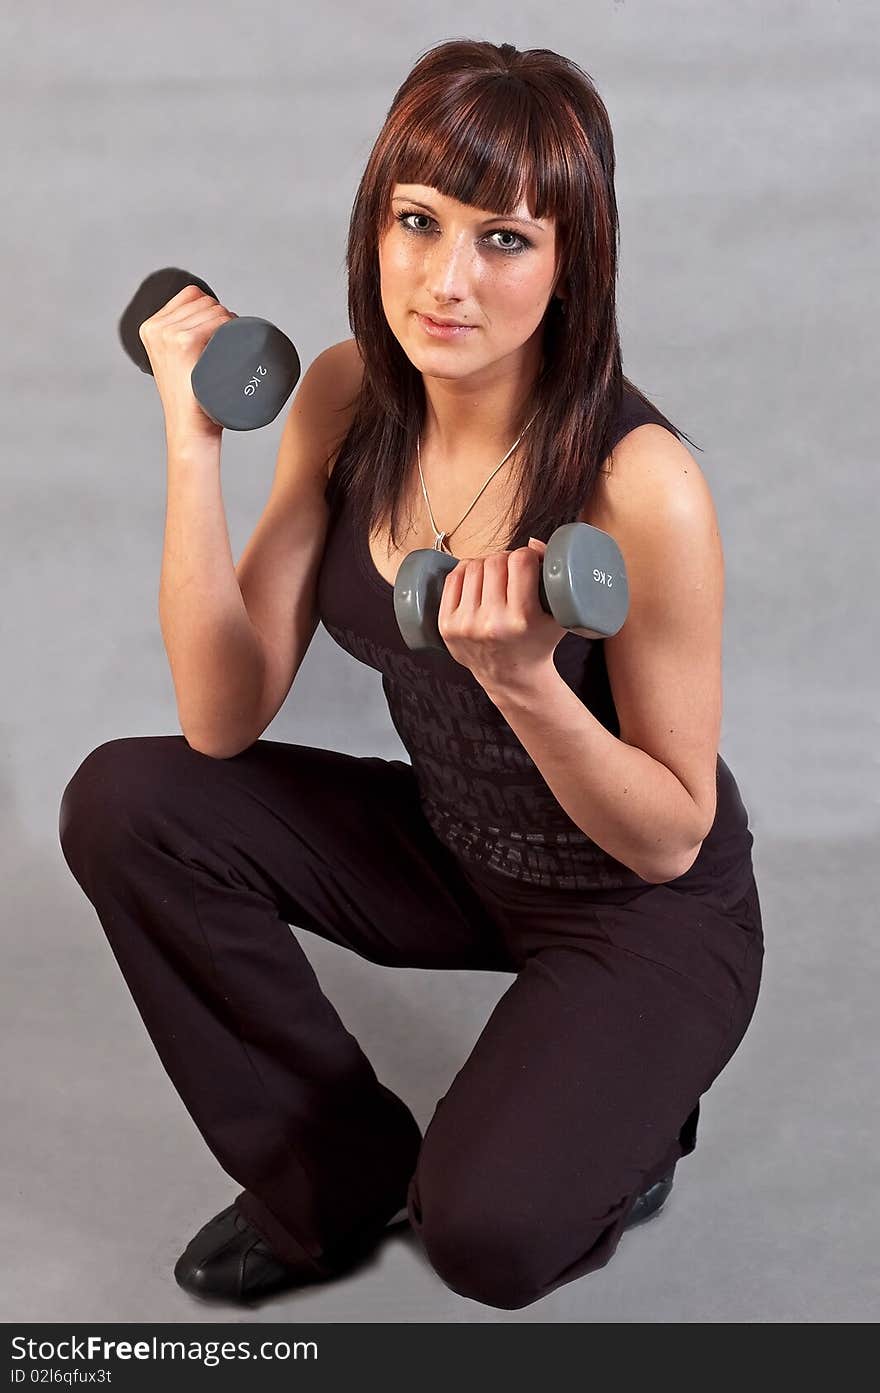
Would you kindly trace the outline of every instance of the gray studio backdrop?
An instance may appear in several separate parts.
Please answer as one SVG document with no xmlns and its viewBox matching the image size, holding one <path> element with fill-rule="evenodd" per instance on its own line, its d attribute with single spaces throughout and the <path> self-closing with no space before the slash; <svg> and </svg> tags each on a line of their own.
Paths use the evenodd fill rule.
<svg viewBox="0 0 880 1393">
<path fill-rule="evenodd" d="M 204 276 L 231 310 L 268 317 L 290 333 L 306 367 L 324 347 L 349 335 L 343 265 L 349 213 L 362 167 L 397 86 L 423 49 L 456 35 L 554 49 L 572 57 L 593 76 L 613 119 L 622 238 L 620 317 L 625 371 L 699 444 L 721 523 L 726 561 L 723 752 L 751 815 L 767 949 L 761 998 L 746 1041 L 704 1101 L 698 1151 L 682 1164 L 668 1215 L 625 1238 L 609 1267 L 514 1314 L 477 1306 L 446 1289 L 400 1230 L 365 1273 L 267 1304 L 254 1319 L 417 1321 L 862 1321 L 877 1310 L 876 1121 L 870 1064 L 877 1047 L 878 713 L 872 598 L 878 587 L 876 441 L 877 16 L 869 3 L 691 3 L 591 0 L 560 6 L 454 3 L 427 9 L 389 0 L 366 23 L 351 6 L 271 4 L 6 4 L 0 34 L 4 303 L 2 362 L 4 673 L 2 764 L 4 1154 L 0 1204 L 6 1238 L 0 1285 L 3 1320 L 225 1320 L 230 1312 L 200 1306 L 175 1286 L 170 1269 L 188 1237 L 238 1191 L 208 1152 L 157 1060 L 92 909 L 65 866 L 56 834 L 60 792 L 88 751 L 113 737 L 180 731 L 156 610 L 165 500 L 163 417 L 154 385 L 124 357 L 115 334 L 120 311 L 147 271 L 175 263 Z M 405 1098 L 424 1127 L 509 978 L 379 968 L 297 929 L 324 988 L 386 1082 Z M 384 707 L 378 675 L 346 656 L 320 627 L 290 696 L 266 735 L 358 753 L 405 757 Z M 266 430 L 223 438 L 223 489 L 236 561 L 268 497 L 284 413 Z"/>
</svg>

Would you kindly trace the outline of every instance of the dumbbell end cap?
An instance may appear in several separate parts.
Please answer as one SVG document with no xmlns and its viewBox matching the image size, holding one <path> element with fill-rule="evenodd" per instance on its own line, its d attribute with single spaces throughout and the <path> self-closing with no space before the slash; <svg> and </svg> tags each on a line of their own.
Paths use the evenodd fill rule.
<svg viewBox="0 0 880 1393">
<path fill-rule="evenodd" d="M 300 376 L 300 360 L 294 344 L 279 328 L 264 319 L 251 316 L 237 316 L 221 326 L 211 337 L 193 370 L 191 379 L 194 394 L 205 411 L 216 423 L 233 430 L 245 431 L 262 427 L 274 420 L 290 396 Z"/>
<path fill-rule="evenodd" d="M 152 376 L 152 370 L 146 350 L 139 336 L 139 330 L 142 324 L 189 284 L 196 285 L 204 293 L 216 299 L 215 293 L 204 280 L 177 267 L 165 267 L 151 273 L 144 279 L 123 312 L 118 325 L 119 338 L 126 353 L 141 371 Z"/>
<path fill-rule="evenodd" d="M 400 632 L 408 648 L 414 651 L 434 650 L 447 653 L 447 648 L 438 627 L 438 615 L 446 575 L 458 564 L 458 558 L 431 548 L 419 548 L 407 554 L 399 566 L 394 587 L 394 611 Z"/>
<path fill-rule="evenodd" d="M 542 570 L 542 577 L 550 608 L 560 626 L 588 639 L 597 640 L 615 636 L 625 622 L 629 606 L 629 593 L 624 559 L 616 542 L 608 533 L 583 522 L 574 522 L 557 527 L 547 544 Z"/>
</svg>

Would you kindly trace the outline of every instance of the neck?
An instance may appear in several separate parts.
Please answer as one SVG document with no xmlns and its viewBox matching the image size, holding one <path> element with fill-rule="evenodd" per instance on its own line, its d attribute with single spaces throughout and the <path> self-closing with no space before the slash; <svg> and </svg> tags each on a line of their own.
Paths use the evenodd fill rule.
<svg viewBox="0 0 880 1393">
<path fill-rule="evenodd" d="M 542 355 L 539 341 L 534 350 L 512 362 L 507 360 L 491 364 L 487 369 L 464 378 L 442 378 L 423 374 L 426 407 L 421 436 L 421 449 L 442 457 L 448 468 L 494 457 L 501 459 L 517 438 L 530 418 L 525 413 L 525 403 L 541 367 Z"/>
</svg>

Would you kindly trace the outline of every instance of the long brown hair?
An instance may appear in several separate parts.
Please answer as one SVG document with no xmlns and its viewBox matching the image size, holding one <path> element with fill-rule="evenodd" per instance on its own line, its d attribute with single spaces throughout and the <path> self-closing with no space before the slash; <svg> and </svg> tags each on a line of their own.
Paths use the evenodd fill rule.
<svg viewBox="0 0 880 1393">
<path fill-rule="evenodd" d="M 365 365 L 359 397 L 333 471 L 333 488 L 341 482 L 354 510 L 357 526 L 373 532 L 389 514 L 392 545 L 396 547 L 405 483 L 425 411 L 424 381 L 390 330 L 381 304 L 378 253 L 379 236 L 391 217 L 390 202 L 395 182 L 419 182 L 463 203 L 510 215 L 525 195 L 532 216 L 556 218 L 558 284 L 567 287 L 565 314 L 554 295 L 544 318 L 544 365 L 520 411 L 520 427 L 538 412 L 516 452 L 515 487 L 508 516 L 517 519 L 507 532 L 511 549 L 524 544 L 530 534 L 546 540 L 559 523 L 576 519 L 591 496 L 602 461 L 606 458 L 625 387 L 644 403 L 648 400 L 622 373 L 616 304 L 619 234 L 614 179 L 615 157 L 608 113 L 589 76 L 570 60 L 544 48 L 517 52 L 513 45 L 456 39 L 431 48 L 419 59 L 398 90 L 366 164 L 351 213 L 347 253 L 349 321 Z"/>
</svg>

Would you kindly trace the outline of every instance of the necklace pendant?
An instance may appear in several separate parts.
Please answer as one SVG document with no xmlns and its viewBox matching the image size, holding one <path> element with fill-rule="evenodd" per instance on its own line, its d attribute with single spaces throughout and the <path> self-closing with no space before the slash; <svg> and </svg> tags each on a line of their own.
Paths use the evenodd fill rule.
<svg viewBox="0 0 880 1393">
<path fill-rule="evenodd" d="M 442 533 L 436 533 L 433 545 L 433 549 L 443 552 L 448 552 L 448 548 L 446 545 L 446 539 L 449 534 L 444 532 Z"/>
</svg>

